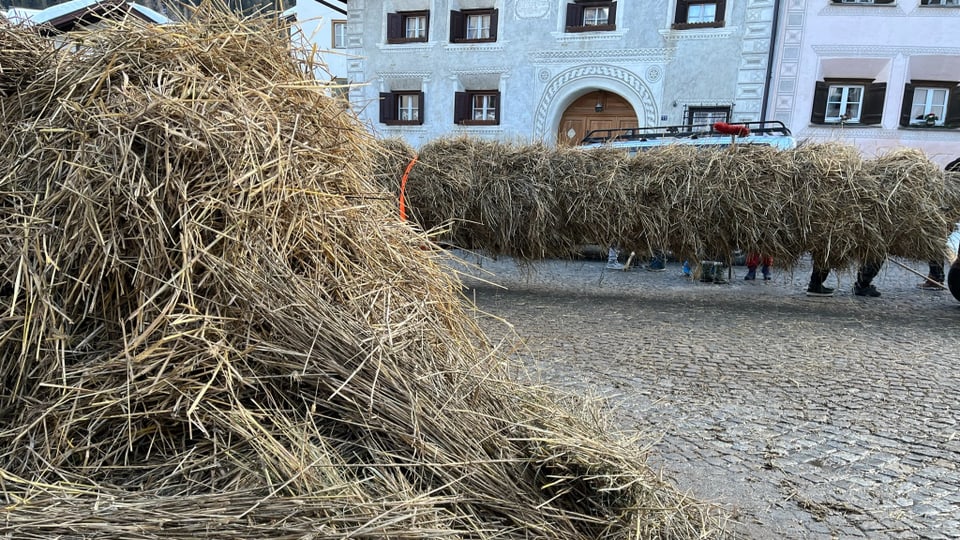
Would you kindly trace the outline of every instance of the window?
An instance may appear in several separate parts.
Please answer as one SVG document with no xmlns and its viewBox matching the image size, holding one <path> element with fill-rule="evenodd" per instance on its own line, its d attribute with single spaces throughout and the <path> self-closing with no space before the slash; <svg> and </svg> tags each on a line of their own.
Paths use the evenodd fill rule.
<svg viewBox="0 0 960 540">
<path fill-rule="evenodd" d="M 863 5 L 886 4 L 893 4 L 896 0 L 832 0 L 833 3 L 842 4 L 858 4 Z"/>
<path fill-rule="evenodd" d="M 616 29 L 616 11 L 617 3 L 613 1 L 602 2 L 594 1 L 579 1 L 567 4 L 566 23 L 565 32 L 611 31 Z"/>
<path fill-rule="evenodd" d="M 856 80 L 827 80 L 816 82 L 814 94 L 814 100 L 811 117 L 811 122 L 816 124 L 849 123 L 856 123 L 870 125 L 881 123 L 886 89 L 886 83 L 876 83 L 872 81 Z"/>
<path fill-rule="evenodd" d="M 451 11 L 450 24 L 451 33 L 450 41 L 454 43 L 469 42 L 491 42 L 496 41 L 497 35 L 498 11 L 493 9 Z"/>
<path fill-rule="evenodd" d="M 913 81 L 905 85 L 900 121 L 900 126 L 944 127 L 955 128 L 960 126 L 960 89 L 957 82 L 929 81 Z"/>
<path fill-rule="evenodd" d="M 429 34 L 428 28 L 429 24 L 429 11 L 417 11 L 415 12 L 401 12 L 388 14 L 387 29 L 387 43 L 427 42 Z"/>
<path fill-rule="evenodd" d="M 724 27 L 724 22 L 725 0 L 708 1 L 696 0 L 677 0 L 677 4 L 673 29 L 703 28 Z"/>
<path fill-rule="evenodd" d="M 332 23 L 332 49 L 339 49 L 346 48 L 346 27 L 347 21 L 341 20 L 334 20 Z"/>
<path fill-rule="evenodd" d="M 923 6 L 960 6 L 960 0 L 921 0 L 920 4 Z"/>
<path fill-rule="evenodd" d="M 423 112 L 424 96 L 423 92 L 413 91 L 399 91 L 380 94 L 380 122 L 389 125 L 419 125 L 423 123 Z"/>
<path fill-rule="evenodd" d="M 711 125 L 717 122 L 729 122 L 731 112 L 730 107 L 690 107 L 687 112 L 686 117 L 686 121 L 687 125 Z"/>
<path fill-rule="evenodd" d="M 462 125 L 499 125 L 499 114 L 500 92 L 495 90 L 472 90 L 464 92 L 456 92 L 455 97 L 454 123 Z"/>
<path fill-rule="evenodd" d="M 609 12 L 609 7 L 603 6 L 605 7 L 585 7 L 583 11 L 583 20 L 582 24 L 585 26 L 603 26 L 608 24 Z"/>
</svg>

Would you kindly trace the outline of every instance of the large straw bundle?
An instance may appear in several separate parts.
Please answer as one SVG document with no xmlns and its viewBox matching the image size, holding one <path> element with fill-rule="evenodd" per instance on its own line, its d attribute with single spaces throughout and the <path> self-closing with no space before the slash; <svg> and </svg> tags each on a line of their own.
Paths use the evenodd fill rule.
<svg viewBox="0 0 960 540">
<path fill-rule="evenodd" d="M 501 353 L 488 344 L 459 298 L 459 286 L 423 247 L 425 238 L 399 219 L 393 201 L 368 181 L 373 173 L 366 156 L 377 152 L 356 121 L 312 79 L 312 68 L 295 64 L 279 25 L 267 19 L 243 21 L 206 5 L 189 24 L 144 28 L 131 21 L 80 36 L 82 47 L 64 49 L 0 101 L 5 138 L 0 149 L 0 358 L 1 402 L 0 471 L 4 487 L 4 527 L 17 537 L 232 538 L 701 538 L 720 533 L 718 517 L 670 488 L 644 466 L 637 445 L 608 435 L 592 408 L 563 407 L 550 392 L 513 383 Z M 26 29 L 5 29 L 0 65 L 27 67 L 9 60 L 46 46 Z"/>
<path fill-rule="evenodd" d="M 413 167 L 418 191 L 410 192 L 409 203 L 434 224 L 449 220 L 470 224 L 470 235 L 455 236 L 454 241 L 493 254 L 506 254 L 529 258 L 571 255 L 578 244 L 595 242 L 648 253 L 667 250 L 687 259 L 723 258 L 739 248 L 772 255 L 781 266 L 791 266 L 807 252 L 826 267 L 844 268 L 855 261 L 877 261 L 891 255 L 925 261 L 939 258 L 949 224 L 960 218 L 956 178 L 945 174 L 918 150 L 900 150 L 866 161 L 854 146 L 839 143 L 803 144 L 790 150 L 744 145 L 722 148 L 673 145 L 650 148 L 632 156 L 613 148 L 545 148 L 541 145 L 498 145 L 459 137 L 427 144 L 422 153 L 433 156 L 437 148 L 450 148 L 426 167 Z M 518 156 L 537 155 L 537 167 L 530 167 Z M 396 190 L 396 179 L 384 178 L 385 187 Z M 525 234 L 516 234 L 520 223 Z M 498 197 L 484 197 L 493 190 Z"/>
</svg>

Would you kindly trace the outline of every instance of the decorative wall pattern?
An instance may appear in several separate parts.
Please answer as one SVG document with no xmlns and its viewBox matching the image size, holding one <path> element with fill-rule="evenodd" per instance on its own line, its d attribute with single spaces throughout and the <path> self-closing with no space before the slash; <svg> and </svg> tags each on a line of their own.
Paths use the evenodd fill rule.
<svg viewBox="0 0 960 540">
<path fill-rule="evenodd" d="M 644 119 L 644 125 L 656 125 L 657 121 L 655 100 L 650 90 L 642 80 L 633 72 L 617 66 L 595 64 L 579 66 L 565 70 L 553 78 L 547 85 L 540 97 L 534 120 L 534 133 L 542 136 L 552 130 L 552 126 L 556 125 L 563 111 L 554 106 L 559 98 L 579 81 L 590 79 L 606 80 L 619 82 L 633 91 L 634 96 L 626 96 L 629 102 L 631 97 L 642 104 L 642 111 L 638 111 L 638 116 Z"/>
</svg>

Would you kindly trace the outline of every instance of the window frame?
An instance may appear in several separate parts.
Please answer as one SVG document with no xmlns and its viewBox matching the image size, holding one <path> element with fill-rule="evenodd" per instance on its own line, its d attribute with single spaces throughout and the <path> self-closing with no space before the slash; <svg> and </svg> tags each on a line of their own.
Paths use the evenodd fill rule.
<svg viewBox="0 0 960 540">
<path fill-rule="evenodd" d="M 723 122 L 729 122 L 732 115 L 732 107 L 728 106 L 688 106 L 685 112 L 685 125 L 690 126 L 702 124 L 712 124 L 718 121 Z M 710 119 L 702 122 L 696 120 L 697 113 L 710 113 Z M 711 113 L 723 113 L 724 118 L 720 120 L 714 119 L 715 115 Z"/>
<path fill-rule="evenodd" d="M 467 90 L 462 92 L 456 92 L 454 102 L 454 123 L 458 125 L 475 126 L 482 126 L 499 125 L 502 114 L 502 102 L 500 90 Z M 474 106 L 474 100 L 478 97 L 484 96 L 492 97 L 495 102 L 494 110 L 495 120 L 477 120 L 473 118 Z"/>
<path fill-rule="evenodd" d="M 498 10 L 494 8 L 485 8 L 486 9 L 451 10 L 450 15 L 450 43 L 488 43 L 497 41 Z M 490 20 L 489 37 L 471 39 L 467 37 L 468 29 L 468 21 L 470 16 L 489 16 Z"/>
<path fill-rule="evenodd" d="M 616 31 L 617 2 L 614 0 L 575 0 L 574 2 L 566 4 L 565 32 L 570 33 L 595 32 L 602 31 Z M 601 25 L 587 25 L 584 18 L 586 9 L 592 9 L 595 8 L 607 8 L 607 24 Z"/>
<path fill-rule="evenodd" d="M 904 85 L 904 92 L 900 114 L 900 126 L 908 128 L 922 127 L 926 129 L 934 128 L 939 129 L 954 129 L 960 127 L 960 81 L 912 80 Z M 945 110 L 939 123 L 934 126 L 927 126 L 923 123 L 917 122 L 912 118 L 913 96 L 917 88 L 938 89 L 946 89 L 948 93 L 945 102 Z"/>
<path fill-rule="evenodd" d="M 674 22 L 671 26 L 672 29 L 679 30 L 707 28 L 721 28 L 725 26 L 725 20 L 726 0 L 677 0 L 675 10 Z M 692 23 L 688 22 L 690 6 L 702 4 L 714 4 L 716 7 L 715 20 L 711 22 L 702 22 Z"/>
<path fill-rule="evenodd" d="M 421 91 L 393 91 L 380 94 L 380 116 L 379 118 L 381 123 L 394 126 L 407 126 L 422 125 L 424 121 L 424 93 Z M 413 120 L 400 120 L 401 112 L 400 102 L 403 98 L 410 96 L 417 97 L 417 118 Z"/>
<path fill-rule="evenodd" d="M 943 8 L 955 8 L 960 7 L 960 0 L 936 0 L 944 3 L 931 3 L 930 4 L 931 0 L 920 0 L 920 7 Z M 945 3 L 947 2 L 953 2 L 951 3 Z"/>
<path fill-rule="evenodd" d="M 387 14 L 387 44 L 422 43 L 428 41 L 430 36 L 430 10 L 420 10 L 416 11 L 404 11 Z M 423 17 L 423 37 L 407 37 L 406 30 L 408 20 Z"/>
<path fill-rule="evenodd" d="M 844 125 L 848 124 L 863 125 L 874 125 L 881 124 L 886 92 L 887 82 L 878 82 L 868 79 L 846 79 L 829 78 L 815 82 L 813 103 L 811 109 L 811 123 L 823 125 Z M 849 87 L 857 86 L 862 88 L 859 113 L 856 120 L 842 120 L 840 115 L 828 121 L 826 114 L 831 87 Z"/>
<path fill-rule="evenodd" d="M 347 24 L 347 20 L 336 19 L 331 21 L 331 49 L 343 49 L 347 48 L 347 40 L 346 36 Z M 341 45 L 337 46 L 338 33 L 338 29 L 342 29 L 342 33 L 340 37 L 342 41 Z"/>
</svg>

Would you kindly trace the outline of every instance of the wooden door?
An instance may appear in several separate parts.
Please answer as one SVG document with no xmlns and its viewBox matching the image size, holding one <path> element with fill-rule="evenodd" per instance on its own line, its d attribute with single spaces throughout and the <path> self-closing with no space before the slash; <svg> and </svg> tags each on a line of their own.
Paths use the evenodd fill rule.
<svg viewBox="0 0 960 540">
<path fill-rule="evenodd" d="M 604 91 L 594 91 L 578 98 L 575 102 L 568 107 L 561 118 L 557 135 L 558 144 L 564 144 L 577 145 L 589 131 L 599 129 L 606 129 L 639 127 L 636 114 L 627 101 L 618 95 Z M 601 110 L 597 111 L 598 105 Z"/>
</svg>

